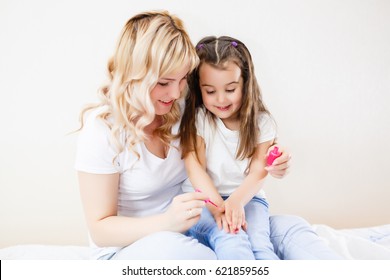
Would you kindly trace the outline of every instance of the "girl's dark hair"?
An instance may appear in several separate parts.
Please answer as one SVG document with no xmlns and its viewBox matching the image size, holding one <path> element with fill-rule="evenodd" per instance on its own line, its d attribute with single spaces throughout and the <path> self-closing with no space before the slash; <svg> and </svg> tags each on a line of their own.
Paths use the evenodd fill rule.
<svg viewBox="0 0 390 280">
<path fill-rule="evenodd" d="M 200 40 L 196 46 L 197 53 L 200 59 L 200 63 L 196 69 L 189 75 L 188 79 L 189 91 L 186 97 L 185 104 L 185 108 L 180 127 L 180 132 L 182 155 L 183 158 L 190 152 L 195 151 L 197 156 L 197 142 L 196 140 L 197 134 L 195 122 L 197 111 L 203 106 L 203 102 L 199 82 L 199 69 L 204 64 L 208 64 L 219 69 L 225 69 L 227 62 L 234 62 L 241 70 L 241 75 L 243 80 L 242 97 L 242 104 L 238 113 L 238 117 L 240 121 L 239 138 L 239 144 L 236 155 L 237 159 L 251 158 L 254 153 L 257 145 L 259 133 L 258 117 L 260 113 L 269 113 L 262 101 L 261 92 L 255 75 L 253 61 L 250 53 L 246 46 L 240 41 L 234 38 L 226 36 L 219 37 L 209 36 Z M 215 116 L 206 110 L 206 116 L 215 120 Z"/>
</svg>

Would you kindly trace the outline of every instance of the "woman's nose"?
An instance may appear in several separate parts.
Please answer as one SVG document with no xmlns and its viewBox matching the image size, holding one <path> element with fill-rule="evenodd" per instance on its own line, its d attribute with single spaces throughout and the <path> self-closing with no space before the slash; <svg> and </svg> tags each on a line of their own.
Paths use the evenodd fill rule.
<svg viewBox="0 0 390 280">
<path fill-rule="evenodd" d="M 179 99 L 181 94 L 181 90 L 182 90 L 180 86 L 179 85 L 172 87 L 172 88 L 170 92 L 170 96 L 174 99 Z"/>
</svg>

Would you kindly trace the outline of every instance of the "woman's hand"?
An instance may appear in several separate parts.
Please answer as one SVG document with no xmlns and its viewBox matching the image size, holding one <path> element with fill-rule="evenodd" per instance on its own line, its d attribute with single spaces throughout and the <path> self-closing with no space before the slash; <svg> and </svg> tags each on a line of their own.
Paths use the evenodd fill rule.
<svg viewBox="0 0 390 280">
<path fill-rule="evenodd" d="M 178 232 L 184 232 L 194 225 L 199 221 L 202 209 L 205 205 L 205 200 L 208 199 L 206 195 L 202 193 L 192 192 L 194 193 L 189 193 L 181 194 L 175 197 L 172 202 L 167 211 L 163 214 L 165 222 L 167 226 L 167 230 Z"/>
<path fill-rule="evenodd" d="M 271 151 L 276 146 L 278 146 L 279 150 L 282 154 L 277 158 L 274 160 L 272 165 L 270 166 L 266 166 L 265 168 L 271 176 L 275 177 L 276 178 L 282 178 L 287 174 L 288 174 L 291 155 L 283 149 L 283 148 L 276 144 L 275 144 L 269 148 L 267 153 L 267 157 Z"/>
</svg>

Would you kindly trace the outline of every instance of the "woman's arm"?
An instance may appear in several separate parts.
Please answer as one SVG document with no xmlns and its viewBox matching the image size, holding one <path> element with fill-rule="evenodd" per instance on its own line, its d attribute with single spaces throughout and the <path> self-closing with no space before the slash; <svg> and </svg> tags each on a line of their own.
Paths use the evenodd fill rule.
<svg viewBox="0 0 390 280">
<path fill-rule="evenodd" d="M 117 216 L 117 209 L 119 178 L 119 174 L 94 174 L 82 172 L 78 172 L 81 197 L 90 234 L 96 245 L 101 246 L 117 246 L 121 247 L 126 246 L 143 237 L 149 234 L 160 231 L 169 231 L 184 232 L 198 221 L 206 196 L 200 193 L 195 193 L 180 195 L 174 198 L 172 204 L 165 213 L 141 218 L 120 216 Z"/>
</svg>

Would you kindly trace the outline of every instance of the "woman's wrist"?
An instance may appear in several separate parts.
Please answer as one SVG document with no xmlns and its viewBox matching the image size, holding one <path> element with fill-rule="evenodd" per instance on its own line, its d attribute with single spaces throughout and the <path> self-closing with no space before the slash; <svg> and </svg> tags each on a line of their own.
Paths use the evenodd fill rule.
<svg viewBox="0 0 390 280">
<path fill-rule="evenodd" d="M 164 213 L 156 215 L 156 221 L 159 225 L 159 230 L 157 231 L 175 231 L 173 226 L 172 221 L 168 212 L 164 212 Z"/>
</svg>

